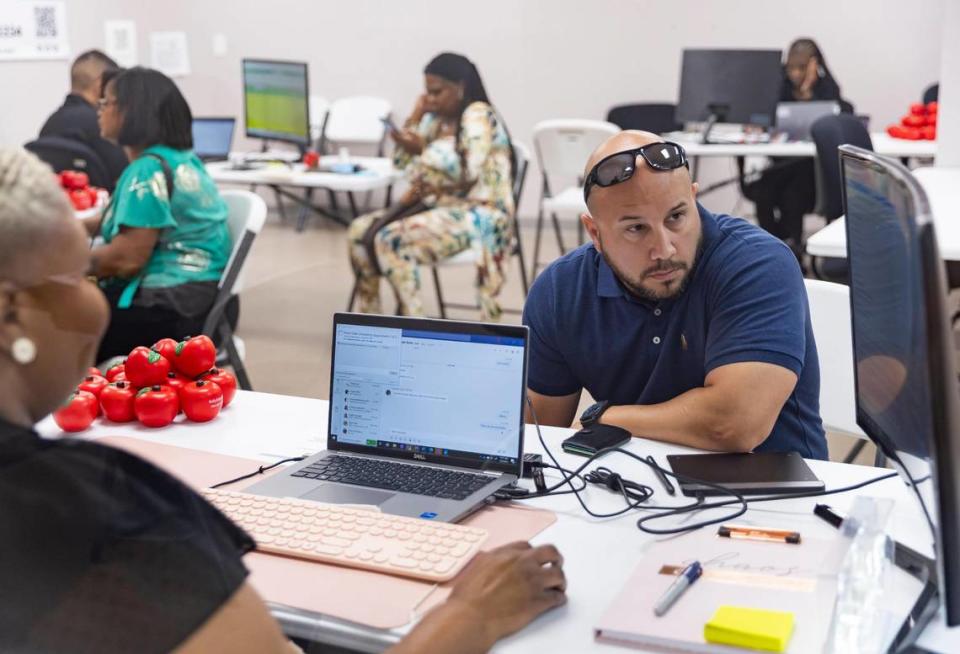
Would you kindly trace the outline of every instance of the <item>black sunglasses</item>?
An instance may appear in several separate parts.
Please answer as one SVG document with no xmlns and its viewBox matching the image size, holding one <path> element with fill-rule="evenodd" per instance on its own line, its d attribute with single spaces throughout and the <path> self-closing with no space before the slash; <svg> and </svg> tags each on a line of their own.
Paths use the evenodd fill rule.
<svg viewBox="0 0 960 654">
<path fill-rule="evenodd" d="M 586 202 L 593 186 L 608 187 L 627 181 L 632 177 L 636 169 L 636 159 L 639 155 L 653 169 L 661 171 L 668 171 L 689 166 L 683 147 L 673 142 L 656 142 L 637 148 L 615 153 L 604 158 L 591 169 L 584 182 L 584 201 Z"/>
</svg>

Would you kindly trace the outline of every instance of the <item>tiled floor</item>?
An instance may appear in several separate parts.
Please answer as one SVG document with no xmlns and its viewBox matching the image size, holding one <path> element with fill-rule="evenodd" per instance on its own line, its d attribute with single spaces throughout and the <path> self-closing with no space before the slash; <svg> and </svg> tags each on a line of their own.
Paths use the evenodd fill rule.
<svg viewBox="0 0 960 654">
<path fill-rule="evenodd" d="M 322 398 L 328 398 L 332 314 L 346 309 L 353 281 L 347 256 L 345 230 L 339 226 L 318 218 L 313 219 L 302 234 L 295 231 L 292 222 L 283 223 L 272 210 L 266 225 L 256 242 L 246 266 L 238 333 L 246 344 L 246 366 L 257 391 Z M 470 302 L 473 298 L 473 268 L 449 268 L 441 271 L 444 296 L 449 301 Z M 507 286 L 500 298 L 504 307 L 520 309 L 523 297 L 517 261 L 512 259 Z M 830 434 L 831 458 L 842 459 L 854 441 L 848 436 Z M 429 271 L 424 270 L 424 296 L 428 314 L 439 315 Z M 557 256 L 558 250 L 551 233 L 545 233 L 542 258 L 548 259 Z M 532 227 L 522 230 L 528 259 L 532 254 L 534 233 Z M 870 444 L 858 458 L 857 463 L 871 464 L 875 453 Z M 392 308 L 392 297 L 385 283 L 383 290 L 385 309 Z M 450 317 L 477 318 L 476 312 L 453 311 Z M 520 322 L 519 314 L 506 313 L 503 321 Z M 574 242 L 575 232 L 571 224 L 565 239 L 568 244 Z M 592 401 L 584 396 L 583 405 Z"/>
</svg>

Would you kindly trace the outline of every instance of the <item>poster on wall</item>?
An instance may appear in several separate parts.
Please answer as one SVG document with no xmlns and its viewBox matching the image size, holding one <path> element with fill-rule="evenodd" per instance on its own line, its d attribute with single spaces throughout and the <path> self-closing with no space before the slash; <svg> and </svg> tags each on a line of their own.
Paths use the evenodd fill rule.
<svg viewBox="0 0 960 654">
<path fill-rule="evenodd" d="M 151 66 L 171 77 L 179 77 L 189 75 L 190 69 L 186 33 L 181 31 L 172 31 L 168 32 L 151 32 L 150 37 Z"/>
<path fill-rule="evenodd" d="M 122 67 L 128 68 L 138 65 L 138 60 L 136 26 L 133 20 L 109 20 L 104 23 L 105 37 L 105 52 Z"/>
<path fill-rule="evenodd" d="M 0 61 L 65 59 L 69 57 L 65 1 L 19 0 L 0 0 Z"/>
</svg>

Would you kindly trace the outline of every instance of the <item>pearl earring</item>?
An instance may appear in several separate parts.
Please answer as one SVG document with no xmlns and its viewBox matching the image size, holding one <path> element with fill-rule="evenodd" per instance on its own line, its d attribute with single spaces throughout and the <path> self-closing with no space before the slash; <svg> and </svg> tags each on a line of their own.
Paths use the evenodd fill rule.
<svg viewBox="0 0 960 654">
<path fill-rule="evenodd" d="M 25 336 L 22 336 L 15 339 L 12 344 L 11 353 L 13 358 L 18 364 L 25 365 L 32 363 L 35 359 L 37 354 L 37 348 L 33 340 Z"/>
</svg>

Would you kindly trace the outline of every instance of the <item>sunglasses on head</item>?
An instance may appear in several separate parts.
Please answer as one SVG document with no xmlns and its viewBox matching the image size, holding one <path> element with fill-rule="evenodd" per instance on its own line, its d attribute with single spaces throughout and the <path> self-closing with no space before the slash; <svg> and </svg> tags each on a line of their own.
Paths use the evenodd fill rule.
<svg viewBox="0 0 960 654">
<path fill-rule="evenodd" d="M 657 142 L 640 147 L 612 154 L 604 158 L 591 169 L 584 182 L 584 201 L 586 201 L 593 186 L 608 187 L 630 180 L 636 170 L 636 160 L 639 155 L 652 169 L 660 171 L 668 171 L 684 167 L 689 167 L 684 149 L 678 144 L 671 142 Z"/>
</svg>

